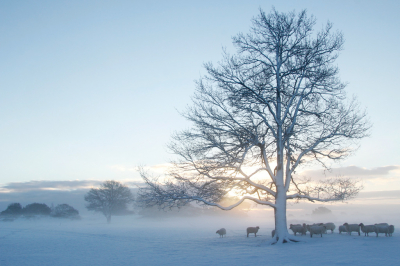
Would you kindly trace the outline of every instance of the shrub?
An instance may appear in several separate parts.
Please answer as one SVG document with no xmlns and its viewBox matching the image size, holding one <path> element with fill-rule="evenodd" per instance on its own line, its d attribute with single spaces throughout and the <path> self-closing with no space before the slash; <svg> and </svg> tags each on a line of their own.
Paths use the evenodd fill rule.
<svg viewBox="0 0 400 266">
<path fill-rule="evenodd" d="M 51 211 L 50 207 L 43 203 L 34 203 L 26 205 L 22 210 L 22 213 L 25 215 L 50 215 Z"/>
<path fill-rule="evenodd" d="M 10 216 L 8 215 L 13 215 L 13 216 L 17 215 L 21 215 L 22 211 L 22 207 L 20 203 L 12 203 L 8 205 L 7 209 L 3 211 L 0 213 L 2 216 L 5 215 Z"/>
<path fill-rule="evenodd" d="M 66 218 L 79 218 L 79 211 L 67 204 L 58 204 L 53 210 L 51 214 L 53 217 Z"/>
</svg>

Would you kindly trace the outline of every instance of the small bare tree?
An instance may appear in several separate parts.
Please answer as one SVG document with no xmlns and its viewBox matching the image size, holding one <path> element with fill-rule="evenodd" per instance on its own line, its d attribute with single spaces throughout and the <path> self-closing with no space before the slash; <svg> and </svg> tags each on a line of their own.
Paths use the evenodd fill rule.
<svg viewBox="0 0 400 266">
<path fill-rule="evenodd" d="M 103 213 L 106 218 L 108 223 L 112 222 L 111 221 L 111 216 L 117 211 L 127 208 L 127 204 L 133 201 L 133 196 L 129 188 L 119 182 L 111 180 L 112 181 L 106 181 L 102 184 L 100 188 L 93 188 L 84 196 L 84 200 L 88 202 L 87 209 L 90 210 Z"/>
<path fill-rule="evenodd" d="M 154 179 L 142 170 L 141 174 L 146 184 L 139 192 L 141 203 L 147 206 L 178 207 L 194 201 L 229 210 L 247 200 L 272 207 L 275 214 L 275 235 L 273 243 L 296 241 L 287 231 L 286 208 L 287 200 L 341 201 L 354 197 L 360 189 L 356 181 L 344 178 L 331 179 L 318 182 L 299 180 L 293 175 L 298 166 L 317 161 L 327 168 L 326 161 L 343 159 L 353 151 L 357 140 L 367 136 L 369 125 L 365 112 L 360 111 L 354 98 L 347 102 L 344 90 L 345 86 L 338 78 L 338 68 L 333 64 L 344 44 L 341 32 L 332 32 L 332 26 L 329 22 L 320 32 L 314 32 L 315 19 L 307 16 L 306 11 L 285 13 L 280 13 L 274 10 L 267 16 L 261 9 L 259 15 L 254 19 L 250 34 L 239 34 L 232 40 L 238 52 L 233 56 L 224 51 L 224 58 L 216 67 L 211 63 L 204 64 L 208 74 L 197 82 L 197 89 L 193 99 L 193 105 L 182 115 L 194 124 L 193 128 L 174 134 L 170 148 L 179 158 L 165 180 Z M 222 206 L 219 202 L 230 191 L 242 197 L 232 206 Z"/>
</svg>

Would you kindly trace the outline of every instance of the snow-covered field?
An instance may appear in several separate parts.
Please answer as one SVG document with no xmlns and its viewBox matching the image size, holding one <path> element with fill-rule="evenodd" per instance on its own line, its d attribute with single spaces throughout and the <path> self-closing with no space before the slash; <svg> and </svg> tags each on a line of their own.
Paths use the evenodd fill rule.
<svg viewBox="0 0 400 266">
<path fill-rule="evenodd" d="M 394 232 L 393 237 L 375 236 L 366 237 L 355 235 L 350 236 L 336 233 L 310 238 L 309 235 L 300 237 L 303 242 L 271 246 L 267 244 L 271 238 L 272 222 L 253 224 L 249 218 L 229 217 L 201 217 L 154 219 L 142 218 L 138 216 L 114 217 L 111 224 L 107 224 L 103 216 L 89 216 L 77 221 L 51 218 L 45 218 L 29 220 L 19 219 L 12 222 L 0 222 L 0 266 L 45 265 L 210 265 L 352 265 L 400 265 L 400 243 L 399 232 Z M 260 225 L 259 236 L 247 238 L 245 232 L 246 227 Z M 219 238 L 215 231 L 224 226 L 227 230 L 227 238 Z"/>
</svg>

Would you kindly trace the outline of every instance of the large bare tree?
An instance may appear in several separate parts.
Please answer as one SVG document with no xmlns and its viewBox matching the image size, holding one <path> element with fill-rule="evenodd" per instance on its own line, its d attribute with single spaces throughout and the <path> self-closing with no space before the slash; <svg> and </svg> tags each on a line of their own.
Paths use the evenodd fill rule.
<svg viewBox="0 0 400 266">
<path fill-rule="evenodd" d="M 330 179 L 318 182 L 296 180 L 295 170 L 311 162 L 319 162 L 328 168 L 327 161 L 343 159 L 353 151 L 359 140 L 367 135 L 369 125 L 365 112 L 360 111 L 355 99 L 347 100 L 344 90 L 346 85 L 338 79 L 338 68 L 334 63 L 343 45 L 343 38 L 341 32 L 333 32 L 331 22 L 318 32 L 313 31 L 316 21 L 305 12 L 280 13 L 274 9 L 267 15 L 262 10 L 252 22 L 250 34 L 239 34 L 232 39 L 238 53 L 231 55 L 224 51 L 222 61 L 216 65 L 205 63 L 207 74 L 198 81 L 192 104 L 182 115 L 194 124 L 192 128 L 175 134 L 170 148 L 180 159 L 174 163 L 174 167 L 168 174 L 169 178 L 162 180 L 152 177 L 144 171 L 140 171 L 146 184 L 139 192 L 141 203 L 147 206 L 178 207 L 194 201 L 229 210 L 247 200 L 272 207 L 275 214 L 275 236 L 273 243 L 296 241 L 287 231 L 286 208 L 287 200 L 334 201 L 345 200 L 355 196 L 361 187 L 354 180 L 343 178 Z M 230 192 L 241 195 L 241 200 L 230 206 L 221 206 L 218 202 Z"/>
</svg>

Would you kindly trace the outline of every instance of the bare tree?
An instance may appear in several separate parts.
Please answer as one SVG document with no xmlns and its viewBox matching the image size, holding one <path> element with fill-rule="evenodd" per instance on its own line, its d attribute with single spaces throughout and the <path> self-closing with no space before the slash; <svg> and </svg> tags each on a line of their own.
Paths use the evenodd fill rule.
<svg viewBox="0 0 400 266">
<path fill-rule="evenodd" d="M 133 201 L 133 196 L 129 188 L 119 182 L 111 180 L 112 181 L 106 181 L 102 184 L 100 188 L 93 188 L 84 196 L 84 200 L 88 202 L 87 209 L 90 210 L 103 213 L 106 218 L 108 223 L 112 222 L 111 221 L 111 216 L 117 211 L 127 208 L 127 204 Z"/>
<path fill-rule="evenodd" d="M 192 105 L 182 115 L 194 124 L 192 128 L 175 134 L 170 148 L 179 158 L 165 180 L 154 178 L 142 170 L 141 174 L 147 185 L 139 190 L 141 203 L 148 206 L 178 207 L 193 201 L 229 210 L 247 200 L 272 207 L 275 214 L 275 236 L 272 243 L 296 241 L 287 231 L 286 208 L 287 200 L 342 201 L 355 196 L 361 188 L 356 181 L 344 178 L 331 179 L 318 182 L 296 179 L 294 172 L 300 165 L 304 166 L 308 163 L 317 162 L 328 168 L 327 161 L 343 159 L 356 148 L 357 140 L 368 135 L 369 123 L 364 111 L 360 111 L 355 99 L 347 100 L 344 92 L 345 84 L 338 79 L 338 68 L 333 64 L 344 44 L 341 32 L 332 32 L 332 24 L 328 22 L 320 32 L 314 32 L 315 18 L 307 16 L 306 11 L 285 13 L 279 13 L 274 9 L 268 16 L 261 10 L 258 16 L 253 19 L 250 34 L 237 34 L 232 40 L 238 52 L 233 56 L 224 51 L 222 60 L 216 67 L 211 63 L 204 64 L 207 74 L 198 81 Z M 222 206 L 219 202 L 229 191 L 243 197 L 231 206 Z"/>
</svg>

